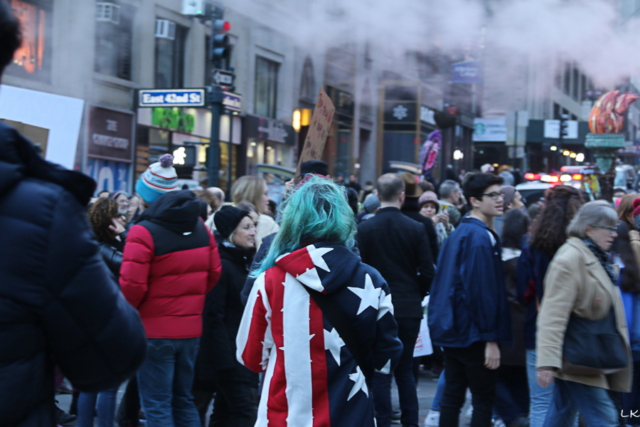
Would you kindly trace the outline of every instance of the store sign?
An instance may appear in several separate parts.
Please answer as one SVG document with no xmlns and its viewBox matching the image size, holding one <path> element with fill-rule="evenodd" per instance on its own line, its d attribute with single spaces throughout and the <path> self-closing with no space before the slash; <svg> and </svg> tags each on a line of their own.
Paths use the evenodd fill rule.
<svg viewBox="0 0 640 427">
<path fill-rule="evenodd" d="M 474 132 L 472 138 L 474 142 L 507 142 L 507 130 L 506 121 L 504 118 L 496 119 L 490 119 L 474 118 Z"/>
<path fill-rule="evenodd" d="M 14 52 L 13 61 L 7 69 L 8 74 L 50 82 L 51 62 L 51 49 L 52 15 L 51 0 L 40 1 L 26 0 L 10 0 L 10 4 L 14 14 L 19 20 L 22 32 L 22 45 Z"/>
<path fill-rule="evenodd" d="M 436 125 L 435 116 L 435 111 L 427 107 L 423 106 L 421 106 L 421 112 L 420 117 L 421 121 L 435 126 Z"/>
<path fill-rule="evenodd" d="M 87 153 L 89 157 L 107 160 L 112 160 L 126 162 L 131 162 L 133 151 L 132 143 L 133 123 L 133 114 L 121 112 L 99 107 L 90 107 L 89 112 L 88 139 L 88 149 Z"/>
<path fill-rule="evenodd" d="M 274 119 L 256 116 L 247 116 L 248 137 L 271 141 L 291 145 L 295 145 L 295 131 L 292 126 L 287 125 L 280 121 Z"/>
<path fill-rule="evenodd" d="M 391 122 L 415 123 L 417 117 L 416 104 L 412 102 L 391 102 L 387 101 L 385 103 L 384 122 Z"/>
<path fill-rule="evenodd" d="M 226 110 L 236 112 L 240 112 L 242 108 L 242 96 L 231 92 L 223 91 L 223 101 L 222 103 Z"/>
<path fill-rule="evenodd" d="M 206 98 L 205 89 L 155 89 L 151 90 L 138 90 L 138 108 L 149 107 L 204 107 L 206 103 Z"/>
<path fill-rule="evenodd" d="M 455 84 L 478 84 L 482 83 L 481 61 L 468 61 L 452 64 L 452 78 L 451 82 Z"/>
<path fill-rule="evenodd" d="M 151 125 L 167 129 L 175 130 L 187 133 L 193 133 L 195 126 L 195 115 L 187 113 L 181 108 L 153 108 Z"/>
<path fill-rule="evenodd" d="M 130 164 L 126 163 L 97 159 L 88 158 L 87 161 L 87 167 L 86 174 L 93 178 L 97 183 L 97 192 L 105 190 L 112 192 L 121 190 L 128 191 L 128 185 L 130 178 Z"/>
</svg>

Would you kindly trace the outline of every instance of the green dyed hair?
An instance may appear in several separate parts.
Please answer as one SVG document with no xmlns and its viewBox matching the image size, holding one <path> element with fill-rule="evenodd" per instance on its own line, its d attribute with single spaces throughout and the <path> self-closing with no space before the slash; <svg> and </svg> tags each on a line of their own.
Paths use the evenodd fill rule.
<svg viewBox="0 0 640 427">
<path fill-rule="evenodd" d="M 266 256 L 260 264 L 250 275 L 254 278 L 275 265 L 276 259 L 284 254 L 300 249 L 301 243 L 308 240 L 338 242 L 353 248 L 356 229 L 354 214 L 347 201 L 346 187 L 337 185 L 328 179 L 317 177 L 313 177 L 299 188 L 281 204 L 281 226 Z"/>
</svg>

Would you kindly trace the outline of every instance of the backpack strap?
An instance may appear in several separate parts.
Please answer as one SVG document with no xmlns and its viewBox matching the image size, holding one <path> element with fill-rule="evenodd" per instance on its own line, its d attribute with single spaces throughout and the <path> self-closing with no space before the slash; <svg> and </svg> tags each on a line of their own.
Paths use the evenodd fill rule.
<svg viewBox="0 0 640 427">
<path fill-rule="evenodd" d="M 375 371 L 371 357 L 365 357 L 365 349 L 359 341 L 357 334 L 343 312 L 338 306 L 331 296 L 314 290 L 302 285 L 307 291 L 321 310 L 323 314 L 331 324 L 335 328 L 351 354 L 362 371 L 368 383 L 371 384 Z"/>
</svg>

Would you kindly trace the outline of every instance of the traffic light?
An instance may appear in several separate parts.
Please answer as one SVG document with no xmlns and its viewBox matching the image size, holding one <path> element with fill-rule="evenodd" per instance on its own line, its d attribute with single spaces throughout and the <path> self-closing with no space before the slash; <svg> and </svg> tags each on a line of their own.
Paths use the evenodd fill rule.
<svg viewBox="0 0 640 427">
<path fill-rule="evenodd" d="M 565 114 L 561 114 L 560 117 L 560 123 L 559 136 L 560 142 L 562 145 L 562 141 L 569 136 L 569 116 Z"/>
<path fill-rule="evenodd" d="M 228 21 L 224 21 L 221 17 L 213 20 L 211 51 L 211 59 L 213 63 L 213 67 L 219 69 L 228 69 L 230 64 L 231 48 L 229 37 L 226 33 L 230 30 L 231 27 Z"/>
</svg>

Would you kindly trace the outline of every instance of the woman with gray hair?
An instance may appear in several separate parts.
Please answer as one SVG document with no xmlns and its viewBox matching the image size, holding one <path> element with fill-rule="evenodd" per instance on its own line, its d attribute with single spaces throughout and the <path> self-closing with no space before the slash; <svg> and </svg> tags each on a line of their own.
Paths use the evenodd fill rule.
<svg viewBox="0 0 640 427">
<path fill-rule="evenodd" d="M 545 294 L 538 319 L 537 354 L 537 379 L 540 386 L 547 388 L 555 380 L 552 401 L 545 420 L 545 427 L 573 425 L 578 409 L 588 426 L 618 426 L 618 414 L 607 390 L 629 392 L 631 385 L 631 370 L 629 341 L 623 305 L 616 283 L 616 273 L 609 259 L 609 250 L 616 236 L 617 213 L 606 201 L 595 201 L 583 205 L 568 226 L 566 243 L 559 249 L 552 261 L 545 280 Z M 574 326 L 581 324 L 598 325 L 613 335 L 620 350 L 612 352 L 614 345 L 596 345 L 581 354 L 588 356 L 606 355 L 605 360 L 622 359 L 621 365 L 595 368 L 587 363 L 578 364 L 568 355 L 573 355 L 577 342 L 585 343 L 594 332 L 593 328 L 577 340 Z"/>
</svg>

